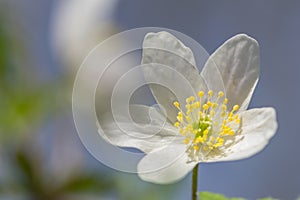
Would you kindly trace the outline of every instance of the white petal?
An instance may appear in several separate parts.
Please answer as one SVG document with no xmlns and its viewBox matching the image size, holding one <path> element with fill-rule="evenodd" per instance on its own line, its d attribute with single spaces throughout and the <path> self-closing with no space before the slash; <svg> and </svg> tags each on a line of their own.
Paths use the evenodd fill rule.
<svg viewBox="0 0 300 200">
<path fill-rule="evenodd" d="M 206 91 L 207 88 L 203 79 L 199 74 L 198 69 L 197 69 L 192 51 L 174 36 L 167 32 L 160 32 L 158 33 L 148 33 L 145 37 L 143 44 L 143 57 L 142 64 L 147 64 L 144 70 L 144 74 L 145 78 L 148 83 L 155 82 L 160 83 L 162 82 L 167 84 L 162 87 L 157 84 L 150 84 L 150 88 L 157 102 L 166 110 L 168 118 L 175 123 L 178 110 L 173 105 L 174 100 L 184 100 L 191 95 L 195 95 L 200 90 Z M 179 85 L 179 91 L 171 91 L 166 89 L 177 88 Z M 177 71 L 172 72 L 162 66 L 166 66 Z M 184 77 L 185 81 L 179 79 L 178 73 Z"/>
<path fill-rule="evenodd" d="M 259 75 L 259 68 L 260 63 L 259 50 L 259 46 L 256 40 L 244 34 L 240 34 L 233 37 L 228 40 L 220 47 L 213 53 L 207 62 L 203 70 L 203 76 L 205 80 L 209 79 L 216 74 L 221 73 L 226 91 L 226 95 L 229 100 L 228 104 L 229 108 L 236 104 L 240 105 L 240 110 L 244 110 L 247 109 L 250 100 L 254 89 L 257 83 Z M 208 88 L 210 85 L 208 83 Z"/>
<path fill-rule="evenodd" d="M 186 61 L 190 63 L 187 70 L 193 70 L 193 72 L 198 72 L 194 58 L 193 54 L 190 48 L 186 47 L 183 43 L 174 36 L 167 32 L 163 31 L 156 33 L 148 33 L 145 37 L 143 44 L 144 52 L 143 62 L 148 63 L 152 62 L 157 63 L 163 63 L 167 64 L 176 65 L 180 71 L 185 71 L 185 69 L 181 67 L 172 59 L 174 58 L 178 61 L 182 62 L 183 65 L 187 65 Z M 155 51 L 160 50 L 162 51 Z"/>
<path fill-rule="evenodd" d="M 186 176 L 194 167 L 197 163 L 195 162 L 191 163 L 187 163 L 188 157 L 186 153 L 186 146 L 182 144 L 177 145 L 173 144 L 164 148 L 153 151 L 148 154 L 142 159 L 138 165 L 138 171 L 139 177 L 143 180 L 154 183 L 161 184 L 166 184 L 173 183 L 180 180 Z"/>
<path fill-rule="evenodd" d="M 243 123 L 242 128 L 242 135 L 243 139 L 241 141 L 234 145 L 226 152 L 227 156 L 220 159 L 212 159 L 207 162 L 226 161 L 237 160 L 247 158 L 261 151 L 268 143 L 271 138 L 275 135 L 277 128 L 276 113 L 273 108 L 258 108 L 256 109 L 252 109 L 244 112 L 240 114 Z"/>
<path fill-rule="evenodd" d="M 137 148 L 147 153 L 155 149 L 169 144 L 170 143 L 179 143 L 180 136 L 174 126 L 168 123 L 164 120 L 164 116 L 158 112 L 152 107 L 145 106 L 141 105 L 130 105 L 130 112 L 131 116 L 116 116 L 112 117 L 110 113 L 103 116 L 99 118 L 100 125 L 102 130 L 99 130 L 100 135 L 109 142 L 114 145 L 124 147 L 132 147 Z M 181 143 L 183 139 L 180 139 Z"/>
<path fill-rule="evenodd" d="M 209 90 L 211 90 L 215 92 L 224 91 L 226 91 L 225 88 L 222 75 L 220 72 L 218 68 L 215 64 L 209 64 L 213 62 L 211 62 L 211 57 L 210 57 L 201 72 L 201 76 L 202 76 Z M 206 66 L 210 65 L 209 66 L 209 67 Z"/>
</svg>

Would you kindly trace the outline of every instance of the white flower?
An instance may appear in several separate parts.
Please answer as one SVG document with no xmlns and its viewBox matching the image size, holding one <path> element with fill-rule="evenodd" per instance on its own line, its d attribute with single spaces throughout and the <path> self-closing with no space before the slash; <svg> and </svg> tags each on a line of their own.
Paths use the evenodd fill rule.
<svg viewBox="0 0 300 200">
<path fill-rule="evenodd" d="M 154 123 L 148 128 L 133 126 L 129 119 L 118 117 L 118 120 L 131 134 L 124 134 L 113 121 L 109 120 L 102 123 L 105 134 L 105 138 L 115 145 L 126 147 L 135 147 L 146 153 L 138 165 L 139 176 L 146 181 L 163 184 L 174 182 L 183 178 L 191 171 L 196 164 L 203 162 L 214 162 L 235 160 L 250 157 L 263 149 L 274 135 L 277 129 L 276 114 L 274 108 L 259 108 L 246 110 L 258 80 L 259 72 L 259 46 L 255 40 L 243 34 L 237 35 L 227 41 L 211 55 L 200 74 L 195 66 L 195 62 L 192 51 L 171 34 L 166 32 L 148 33 L 144 39 L 143 50 L 143 64 L 149 64 L 144 70 L 145 80 L 171 79 L 174 84 L 178 84 L 172 75 L 164 72 L 157 64 L 166 65 L 183 75 L 198 94 L 190 96 L 184 96 L 188 88 L 182 85 L 182 94 L 174 94 L 162 87 L 155 85 L 149 85 L 152 93 L 158 103 L 165 109 L 167 116 L 166 125 L 156 134 L 151 136 L 151 130 L 157 129 L 159 125 Z M 149 106 L 133 105 L 131 109 L 131 115 L 141 124 L 146 124 L 149 120 Z M 152 119 L 163 119 L 162 115 L 154 110 L 154 114 L 151 115 Z M 185 105 L 181 105 L 177 100 L 181 98 L 186 99 Z"/>
</svg>

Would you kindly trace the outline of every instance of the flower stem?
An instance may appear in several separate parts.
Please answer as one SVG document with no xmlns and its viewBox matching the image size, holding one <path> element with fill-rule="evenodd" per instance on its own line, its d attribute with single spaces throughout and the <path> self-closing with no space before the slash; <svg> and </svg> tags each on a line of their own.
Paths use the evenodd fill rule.
<svg viewBox="0 0 300 200">
<path fill-rule="evenodd" d="M 198 165 L 200 164 L 197 164 L 194 168 L 192 174 L 192 200 L 197 200 L 197 191 L 198 175 Z"/>
</svg>

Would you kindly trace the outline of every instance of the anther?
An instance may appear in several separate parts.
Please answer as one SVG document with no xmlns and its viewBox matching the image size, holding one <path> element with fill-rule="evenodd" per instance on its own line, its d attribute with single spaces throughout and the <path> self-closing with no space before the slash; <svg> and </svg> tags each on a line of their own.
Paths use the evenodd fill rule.
<svg viewBox="0 0 300 200">
<path fill-rule="evenodd" d="M 203 97 L 204 93 L 203 91 L 199 91 L 198 94 L 199 97 Z"/>
<path fill-rule="evenodd" d="M 224 96 L 224 92 L 220 91 L 219 93 L 218 91 L 218 98 L 220 98 Z"/>
<path fill-rule="evenodd" d="M 206 104 L 203 105 L 203 110 L 208 110 L 209 106 Z"/>
<path fill-rule="evenodd" d="M 208 96 L 211 97 L 213 96 L 213 91 L 211 90 L 208 91 Z"/>
<path fill-rule="evenodd" d="M 223 104 L 227 104 L 228 103 L 228 99 L 226 97 L 223 101 Z"/>
<path fill-rule="evenodd" d="M 178 101 L 176 101 L 172 104 L 177 108 L 179 108 L 180 105 Z"/>
<path fill-rule="evenodd" d="M 237 111 L 239 109 L 239 105 L 234 105 L 233 110 L 233 111 Z"/>
</svg>

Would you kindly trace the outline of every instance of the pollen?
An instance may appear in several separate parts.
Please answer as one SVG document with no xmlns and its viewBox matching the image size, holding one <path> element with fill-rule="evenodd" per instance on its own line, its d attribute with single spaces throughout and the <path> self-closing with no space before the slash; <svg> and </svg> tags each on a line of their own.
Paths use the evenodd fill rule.
<svg viewBox="0 0 300 200">
<path fill-rule="evenodd" d="M 230 111 L 227 106 L 228 100 L 223 90 L 216 93 L 210 89 L 206 94 L 204 91 L 199 91 L 197 96 L 191 96 L 186 99 L 186 105 L 182 106 L 176 101 L 172 104 L 178 109 L 177 120 L 174 124 L 175 127 L 179 129 L 179 133 L 184 137 L 183 142 L 187 147 L 187 151 L 190 161 L 194 161 L 205 160 L 205 156 L 209 156 L 211 152 L 219 152 L 223 150 L 234 141 L 235 136 L 240 133 L 242 120 L 238 114 L 239 109 L 239 105 L 234 105 Z"/>
</svg>

